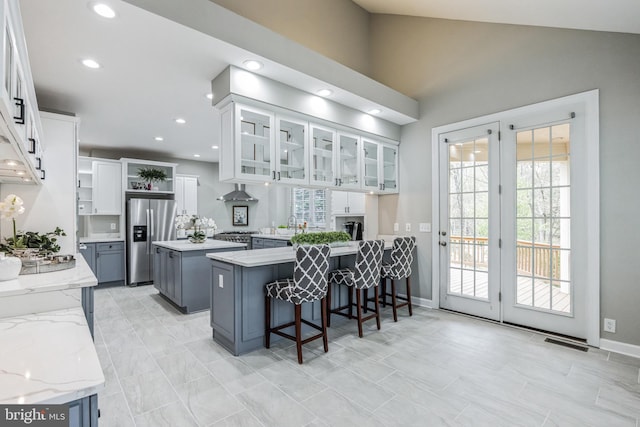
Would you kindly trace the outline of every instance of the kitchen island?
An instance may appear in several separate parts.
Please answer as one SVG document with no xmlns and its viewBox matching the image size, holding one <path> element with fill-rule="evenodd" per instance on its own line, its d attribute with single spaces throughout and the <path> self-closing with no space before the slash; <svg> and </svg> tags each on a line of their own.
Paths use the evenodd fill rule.
<svg viewBox="0 0 640 427">
<path fill-rule="evenodd" d="M 153 284 L 163 297 L 167 299 L 179 308 L 183 313 L 190 313 L 208 309 L 210 305 L 209 266 L 209 261 L 206 257 L 207 253 L 235 251 L 244 251 L 247 244 L 215 240 L 207 240 L 203 243 L 192 243 L 187 240 L 175 240 L 173 241 L 153 241 L 153 248 L 154 259 L 153 264 Z"/>
<path fill-rule="evenodd" d="M 210 258 L 211 300 L 211 311 L 210 316 L 213 339 L 235 355 L 243 354 L 263 347 L 264 331 L 264 285 L 274 280 L 293 276 L 293 269 L 295 258 L 295 250 L 291 247 L 251 250 L 240 252 L 223 252 L 206 254 Z M 357 242 L 350 242 L 345 246 L 331 248 L 329 270 L 354 266 L 357 249 Z M 294 308 L 292 304 L 274 299 L 271 312 L 273 325 L 281 324 L 294 320 Z M 304 318 L 320 323 L 320 303 L 317 301 L 311 304 L 303 304 L 302 313 Z M 333 287 L 332 300 L 332 308 L 347 304 L 348 295 L 346 287 Z M 392 242 L 385 242 L 385 251 L 392 249 Z M 274 342 L 279 337 L 273 337 Z"/>
<path fill-rule="evenodd" d="M 37 404 L 69 404 L 69 425 L 90 427 L 98 424 L 97 393 L 104 385 L 104 377 L 92 338 L 93 324 L 93 289 L 97 284 L 97 279 L 81 255 L 76 253 L 76 264 L 74 268 L 42 274 L 22 275 L 15 279 L 0 283 L 0 404 L 32 405 Z"/>
</svg>

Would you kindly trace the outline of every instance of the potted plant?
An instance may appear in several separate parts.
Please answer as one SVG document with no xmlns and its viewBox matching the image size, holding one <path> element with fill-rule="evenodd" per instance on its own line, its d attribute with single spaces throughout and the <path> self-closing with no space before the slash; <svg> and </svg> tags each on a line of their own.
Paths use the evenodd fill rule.
<svg viewBox="0 0 640 427">
<path fill-rule="evenodd" d="M 331 231 L 329 232 L 303 233 L 295 235 L 291 238 L 291 242 L 295 245 L 308 245 L 329 244 L 332 246 L 337 246 L 344 245 L 351 240 L 351 236 L 347 233 L 342 231 Z"/>
<path fill-rule="evenodd" d="M 164 182 L 167 178 L 167 174 L 164 170 L 157 168 L 151 167 L 146 168 L 140 168 L 138 171 L 138 177 L 148 183 L 147 188 L 149 190 L 151 190 L 151 183 L 158 182 Z"/>
</svg>

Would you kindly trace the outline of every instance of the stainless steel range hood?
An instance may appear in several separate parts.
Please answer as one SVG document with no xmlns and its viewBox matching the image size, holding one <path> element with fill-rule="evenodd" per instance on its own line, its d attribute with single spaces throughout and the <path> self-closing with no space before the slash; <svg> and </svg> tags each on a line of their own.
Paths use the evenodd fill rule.
<svg viewBox="0 0 640 427">
<path fill-rule="evenodd" d="M 235 190 L 228 193 L 220 197 L 217 199 L 225 202 L 238 201 L 252 201 L 256 202 L 259 200 L 249 195 L 245 190 L 245 184 L 235 184 Z"/>
</svg>

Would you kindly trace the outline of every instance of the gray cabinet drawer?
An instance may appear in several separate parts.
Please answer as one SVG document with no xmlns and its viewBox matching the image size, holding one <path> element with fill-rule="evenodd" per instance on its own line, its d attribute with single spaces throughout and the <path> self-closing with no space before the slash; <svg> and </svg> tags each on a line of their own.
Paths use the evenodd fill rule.
<svg viewBox="0 0 640 427">
<path fill-rule="evenodd" d="M 124 251 L 124 242 L 108 242 L 104 243 L 100 243 L 96 244 L 97 248 L 97 252 L 110 251 Z"/>
</svg>

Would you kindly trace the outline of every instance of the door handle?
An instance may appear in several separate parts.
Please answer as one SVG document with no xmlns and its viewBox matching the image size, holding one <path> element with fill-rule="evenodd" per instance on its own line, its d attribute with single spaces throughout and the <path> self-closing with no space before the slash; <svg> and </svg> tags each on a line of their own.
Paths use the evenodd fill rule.
<svg viewBox="0 0 640 427">
<path fill-rule="evenodd" d="M 17 107 L 19 107 L 20 112 L 19 116 L 14 116 L 15 123 L 24 125 L 25 123 L 25 106 L 24 99 L 16 97 L 14 97 L 15 105 Z"/>
<path fill-rule="evenodd" d="M 280 181 L 281 179 L 281 173 L 279 170 L 277 173 L 278 176 L 277 180 Z"/>
<path fill-rule="evenodd" d="M 440 245 L 444 247 L 448 246 L 447 245 L 447 243 L 445 242 L 441 242 L 443 241 L 439 242 Z"/>
<path fill-rule="evenodd" d="M 275 180 L 276 178 L 276 171 L 274 171 L 276 170 L 272 171 L 272 179 Z"/>
<path fill-rule="evenodd" d="M 446 236 L 447 234 L 447 232 L 446 231 L 442 231 L 439 233 L 443 236 Z"/>
</svg>

